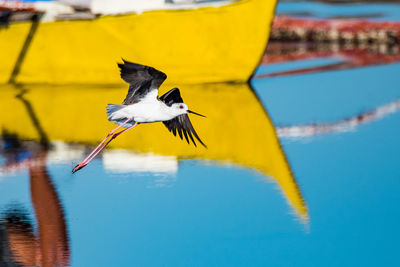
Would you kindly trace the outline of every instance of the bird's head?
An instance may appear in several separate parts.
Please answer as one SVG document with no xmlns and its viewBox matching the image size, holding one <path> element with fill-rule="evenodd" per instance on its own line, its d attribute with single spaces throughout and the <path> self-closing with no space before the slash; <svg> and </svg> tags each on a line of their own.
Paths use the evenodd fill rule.
<svg viewBox="0 0 400 267">
<path fill-rule="evenodd" d="M 176 115 L 177 116 L 184 114 L 191 113 L 200 116 L 205 117 L 205 116 L 198 113 L 194 112 L 190 110 L 189 110 L 187 105 L 183 103 L 175 103 L 171 105 L 171 107 Z"/>
</svg>

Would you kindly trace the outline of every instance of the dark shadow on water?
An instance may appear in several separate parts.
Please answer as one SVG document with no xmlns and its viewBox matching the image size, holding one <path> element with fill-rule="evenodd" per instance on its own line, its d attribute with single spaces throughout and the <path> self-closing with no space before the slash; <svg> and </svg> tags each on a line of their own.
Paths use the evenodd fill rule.
<svg viewBox="0 0 400 267">
<path fill-rule="evenodd" d="M 14 204 L 5 210 L 1 216 L 0 231 L 0 266 L 10 267 L 13 266 L 33 266 L 37 264 L 34 259 L 36 242 L 32 222 L 27 213 L 22 206 Z M 17 246 L 21 247 L 24 251 L 22 253 L 31 259 L 28 261 L 15 256 L 16 252 L 15 250 Z"/>
<path fill-rule="evenodd" d="M 46 133 L 42 127 L 40 122 L 36 114 L 32 105 L 31 104 L 24 96 L 27 92 L 21 85 L 16 85 L 16 88 L 20 90 L 20 94 L 19 92 L 16 96 L 17 100 L 18 99 L 22 102 L 26 110 L 33 125 L 37 131 L 39 136 L 40 143 L 44 148 L 48 149 L 49 147 L 49 141 Z"/>
<path fill-rule="evenodd" d="M 34 217 L 37 227 L 35 232 L 32 221 L 22 207 L 13 205 L 5 210 L 5 211 L 0 217 L 0 266 L 69 266 L 70 258 L 70 252 L 66 221 L 62 205 L 58 196 L 56 189 L 46 168 L 47 147 L 33 142 L 28 142 L 18 139 L 17 135 L 9 133 L 3 129 L 4 155 L 6 159 L 4 167 L 16 166 L 20 164 L 28 165 L 31 200 L 35 213 Z"/>
</svg>

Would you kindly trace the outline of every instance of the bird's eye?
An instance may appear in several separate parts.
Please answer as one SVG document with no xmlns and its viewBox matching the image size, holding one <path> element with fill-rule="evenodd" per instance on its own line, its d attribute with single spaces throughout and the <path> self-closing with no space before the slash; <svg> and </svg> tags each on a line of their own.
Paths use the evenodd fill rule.
<svg viewBox="0 0 400 267">
<path fill-rule="evenodd" d="M 180 105 L 179 108 L 182 109 L 185 107 L 182 105 Z"/>
</svg>

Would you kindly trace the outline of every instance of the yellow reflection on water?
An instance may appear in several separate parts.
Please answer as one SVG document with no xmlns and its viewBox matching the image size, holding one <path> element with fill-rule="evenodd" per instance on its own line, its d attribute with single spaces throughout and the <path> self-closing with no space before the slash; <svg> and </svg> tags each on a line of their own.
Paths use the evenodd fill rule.
<svg viewBox="0 0 400 267">
<path fill-rule="evenodd" d="M 231 163 L 255 169 L 277 182 L 293 211 L 304 223 L 308 223 L 308 210 L 278 139 L 273 125 L 264 107 L 248 84 L 221 84 L 185 85 L 179 86 L 184 100 L 192 110 L 205 114 L 207 118 L 191 116 L 192 123 L 201 138 L 207 144 L 208 149 L 198 146 L 197 148 L 173 136 L 162 123 L 143 124 L 119 137 L 110 144 L 111 147 L 129 149 L 142 153 L 153 153 L 157 155 L 210 160 L 225 163 Z M 125 96 L 127 89 L 124 84 L 103 87 L 92 85 L 65 85 L 61 86 L 47 85 L 0 85 L 0 122 L 3 129 L 18 134 L 20 138 L 41 140 L 42 142 L 60 140 L 74 143 L 97 144 L 115 125 L 107 121 L 105 108 L 108 103 L 121 103 Z M 164 84 L 159 93 L 162 94 L 171 87 Z"/>
</svg>

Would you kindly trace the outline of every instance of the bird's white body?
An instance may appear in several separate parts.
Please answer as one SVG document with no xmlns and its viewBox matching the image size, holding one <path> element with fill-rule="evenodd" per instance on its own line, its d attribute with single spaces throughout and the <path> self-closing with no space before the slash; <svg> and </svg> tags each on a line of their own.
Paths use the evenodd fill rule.
<svg viewBox="0 0 400 267">
<path fill-rule="evenodd" d="M 123 106 L 119 109 L 109 114 L 109 120 L 114 121 L 118 121 L 126 119 L 131 118 L 136 122 L 143 123 L 166 121 L 170 120 L 182 114 L 187 113 L 187 106 L 183 104 L 168 106 L 157 98 L 158 91 L 154 90 L 148 94 L 137 103 Z"/>
</svg>

